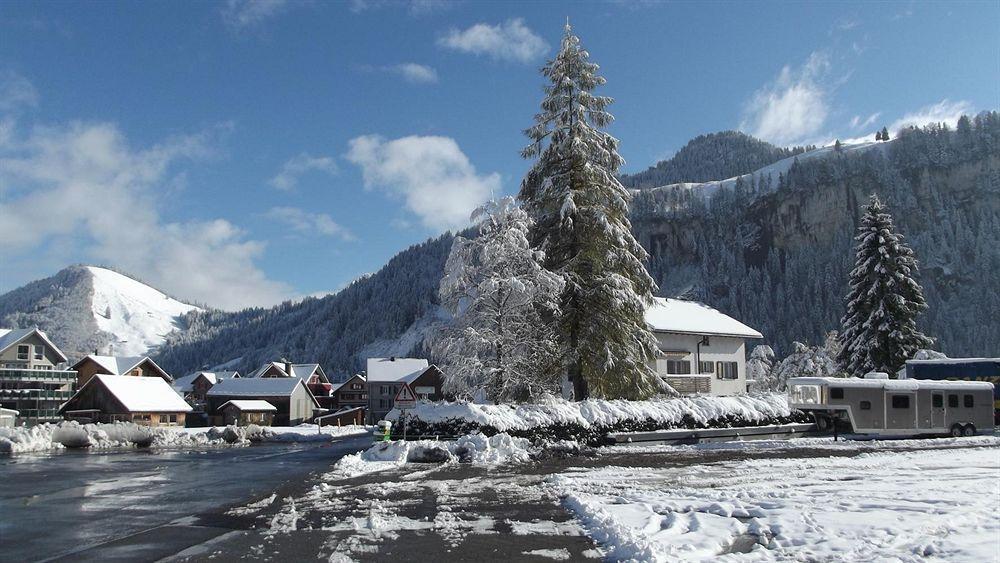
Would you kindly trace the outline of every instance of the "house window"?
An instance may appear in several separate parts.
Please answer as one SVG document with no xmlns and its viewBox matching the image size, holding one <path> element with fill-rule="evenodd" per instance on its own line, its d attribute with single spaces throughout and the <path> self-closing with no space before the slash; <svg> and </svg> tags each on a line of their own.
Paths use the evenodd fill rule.
<svg viewBox="0 0 1000 563">
<path fill-rule="evenodd" d="M 893 409 L 910 409 L 910 397 L 907 395 L 893 395 L 892 397 L 891 404 Z"/>
<path fill-rule="evenodd" d="M 387 385 L 381 385 L 380 388 L 380 394 L 383 395 L 388 395 L 392 393 L 392 390 L 391 386 Z"/>
<path fill-rule="evenodd" d="M 968 408 L 972 408 L 974 405 L 973 395 L 969 394 L 965 394 L 963 398 L 964 403 L 964 407 Z"/>
<path fill-rule="evenodd" d="M 41 345 L 34 345 L 34 360 L 44 360 L 44 347 Z"/>
<path fill-rule="evenodd" d="M 667 374 L 691 374 L 691 363 L 686 360 L 680 360 L 666 359 L 666 370 Z"/>
<path fill-rule="evenodd" d="M 380 399 L 379 402 L 379 407 L 382 409 L 386 409 L 390 408 L 390 401 L 386 399 Z"/>
<path fill-rule="evenodd" d="M 25 344 L 21 345 L 18 345 L 17 352 L 17 360 L 28 360 L 30 352 L 30 345 Z"/>
<path fill-rule="evenodd" d="M 738 379 L 738 366 L 737 362 L 716 362 L 716 372 L 718 379 L 726 379 L 733 380 Z"/>
<path fill-rule="evenodd" d="M 714 373 L 714 363 L 710 361 L 703 361 L 699 363 L 699 374 L 710 374 Z"/>
<path fill-rule="evenodd" d="M 871 402 L 869 401 L 861 401 L 860 404 L 860 409 L 863 410 L 870 410 L 871 408 Z"/>
<path fill-rule="evenodd" d="M 361 393 L 361 399 L 363 400 L 367 400 L 368 396 L 367 393 L 363 393 L 362 395 Z"/>
<path fill-rule="evenodd" d="M 948 407 L 951 408 L 957 408 L 959 404 L 958 395 L 956 394 L 950 394 L 948 397 Z"/>
<path fill-rule="evenodd" d="M 172 424 L 176 424 L 177 422 L 177 416 L 176 414 L 173 414 L 169 415 L 169 422 Z"/>
<path fill-rule="evenodd" d="M 164 414 L 160 414 L 162 415 L 159 415 L 159 420 L 160 424 L 165 424 L 169 423 L 169 415 Z"/>
<path fill-rule="evenodd" d="M 350 387 L 350 389 L 355 390 L 361 390 L 362 388 L 362 384 L 358 383 L 352 383 Z"/>
<path fill-rule="evenodd" d="M 932 394 L 932 406 L 935 408 L 943 408 L 943 395 L 937 394 Z"/>
<path fill-rule="evenodd" d="M 844 399 L 844 390 L 841 388 L 830 388 L 830 399 Z"/>
<path fill-rule="evenodd" d="M 710 337 L 708 336 L 704 336 L 701 343 L 702 346 L 710 346 Z"/>
</svg>

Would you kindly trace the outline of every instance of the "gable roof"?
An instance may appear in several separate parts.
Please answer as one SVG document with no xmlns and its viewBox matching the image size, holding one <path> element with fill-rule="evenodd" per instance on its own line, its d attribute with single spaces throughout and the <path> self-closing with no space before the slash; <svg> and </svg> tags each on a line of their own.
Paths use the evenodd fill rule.
<svg viewBox="0 0 1000 563">
<path fill-rule="evenodd" d="M 242 411 L 253 411 L 260 412 L 265 411 L 272 412 L 277 411 L 276 407 L 270 403 L 264 400 L 230 400 L 220 406 L 220 410 L 225 408 L 227 405 L 231 405 Z"/>
<path fill-rule="evenodd" d="M 90 354 L 75 364 L 72 369 L 77 369 L 83 362 L 89 359 L 95 362 L 112 375 L 126 375 L 137 366 L 147 361 L 172 382 L 175 379 L 169 375 L 148 356 L 132 356 L 124 357 Z"/>
<path fill-rule="evenodd" d="M 276 368 L 283 376 L 287 377 L 289 375 L 285 372 L 283 363 L 271 361 L 264 364 L 259 368 L 250 373 L 245 377 L 250 378 L 259 378 L 266 372 L 272 368 Z"/>
<path fill-rule="evenodd" d="M 60 412 L 65 409 L 91 385 L 102 386 L 130 412 L 189 412 L 193 409 L 176 393 L 166 381 L 158 377 L 140 377 L 99 374 L 93 377 L 66 403 L 61 407 Z"/>
<path fill-rule="evenodd" d="M 645 321 L 653 332 L 677 333 L 684 334 L 727 336 L 745 338 L 763 338 L 761 333 L 705 304 L 693 301 L 662 298 L 654 298 L 653 304 L 645 312 Z"/>
<path fill-rule="evenodd" d="M 429 366 L 427 359 L 407 358 L 368 358 L 367 363 L 367 382 L 394 382 L 411 381 L 424 372 Z"/>
<path fill-rule="evenodd" d="M 271 361 L 264 364 L 259 368 L 245 377 L 250 378 L 262 378 L 262 376 L 273 368 L 278 371 L 279 377 L 292 377 L 307 381 L 314 373 L 318 373 L 322 382 L 329 383 L 329 380 L 319 364 L 315 363 L 308 363 L 290 364 L 289 368 L 291 373 L 286 371 L 284 362 Z"/>
<path fill-rule="evenodd" d="M 68 361 L 68 357 L 56 346 L 51 341 L 44 332 L 37 328 L 23 329 L 10 329 L 0 328 L 0 354 L 12 346 L 35 334 L 60 357 L 63 362 Z"/>
<path fill-rule="evenodd" d="M 355 374 L 342 382 L 333 384 L 330 393 L 333 394 L 343 387 L 347 384 L 356 379 L 359 379 L 362 384 L 366 384 L 366 376 L 359 374 Z"/>
<path fill-rule="evenodd" d="M 175 379 L 172 385 L 179 392 L 190 392 L 193 388 L 193 383 L 200 377 L 204 377 L 213 385 L 221 381 L 240 377 L 237 371 L 219 371 L 215 372 L 200 371 Z"/>
<path fill-rule="evenodd" d="M 224 380 L 215 385 L 207 392 L 207 396 L 222 397 L 234 397 L 238 396 L 245 397 L 290 396 L 296 387 L 302 381 L 296 378 L 278 377 L 280 378 L 243 378 Z"/>
</svg>

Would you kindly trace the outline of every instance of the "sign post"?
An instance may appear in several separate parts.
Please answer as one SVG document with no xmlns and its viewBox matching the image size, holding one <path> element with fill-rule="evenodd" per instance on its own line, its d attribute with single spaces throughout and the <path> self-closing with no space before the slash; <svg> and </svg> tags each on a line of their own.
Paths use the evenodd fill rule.
<svg viewBox="0 0 1000 563">
<path fill-rule="evenodd" d="M 403 426 L 403 440 L 406 440 L 405 410 L 414 407 L 416 402 L 416 397 L 408 383 L 403 383 L 394 398 L 394 407 L 401 411 L 401 423 Z"/>
</svg>

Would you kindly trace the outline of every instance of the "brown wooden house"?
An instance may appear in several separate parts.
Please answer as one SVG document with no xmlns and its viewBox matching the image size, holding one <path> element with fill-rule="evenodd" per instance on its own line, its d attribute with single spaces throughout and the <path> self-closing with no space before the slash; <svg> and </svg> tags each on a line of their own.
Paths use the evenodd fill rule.
<svg viewBox="0 0 1000 563">
<path fill-rule="evenodd" d="M 160 377 L 143 377 L 95 374 L 58 410 L 65 418 L 87 422 L 101 422 L 106 423 L 123 421 L 152 426 L 185 426 L 186 415 L 193 409 Z"/>
<path fill-rule="evenodd" d="M 278 408 L 264 400 L 230 400 L 220 406 L 219 410 L 225 425 L 245 426 L 249 424 L 256 424 L 262 426 L 271 426 Z"/>
<path fill-rule="evenodd" d="M 169 384 L 175 380 L 147 356 L 128 357 L 106 356 L 90 354 L 75 364 L 71 369 L 77 372 L 77 388 L 81 389 L 95 375 L 135 376 L 148 377 L 159 377 Z"/>
</svg>

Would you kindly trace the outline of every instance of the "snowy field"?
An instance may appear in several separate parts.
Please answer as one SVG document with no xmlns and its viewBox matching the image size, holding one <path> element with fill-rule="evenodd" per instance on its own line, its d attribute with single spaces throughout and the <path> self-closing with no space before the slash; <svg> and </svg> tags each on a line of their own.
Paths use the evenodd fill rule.
<svg viewBox="0 0 1000 563">
<path fill-rule="evenodd" d="M 795 560 L 800 561 L 921 561 L 927 558 L 954 561 L 996 561 L 1000 555 L 1000 523 L 997 518 L 997 503 L 1000 498 L 1000 440 L 991 436 L 966 439 L 832 444 L 829 440 L 717 444 L 703 450 L 745 449 L 749 452 L 780 451 L 786 455 L 662 468 L 613 466 L 565 471 L 546 480 L 582 524 L 588 535 L 601 544 L 607 559 L 619 561 Z M 802 454 L 829 449 L 861 451 L 855 456 L 807 457 Z M 660 446 L 634 451 L 638 455 L 684 449 Z M 892 451 L 893 446 L 925 448 L 915 451 Z"/>
<path fill-rule="evenodd" d="M 247 445 L 254 442 L 286 442 L 331 441 L 337 438 L 365 434 L 371 432 L 371 427 L 359 426 L 325 426 L 320 429 L 314 424 L 305 424 L 294 427 L 262 427 L 253 425 L 245 427 L 216 427 L 194 428 L 149 427 L 128 423 L 102 424 L 80 424 L 76 422 L 62 422 L 57 424 L 44 424 L 31 427 L 0 428 L 0 453 L 21 453 L 53 451 L 68 448 L 84 448 L 100 450 L 146 447 L 163 449 L 236 446 Z"/>
</svg>

